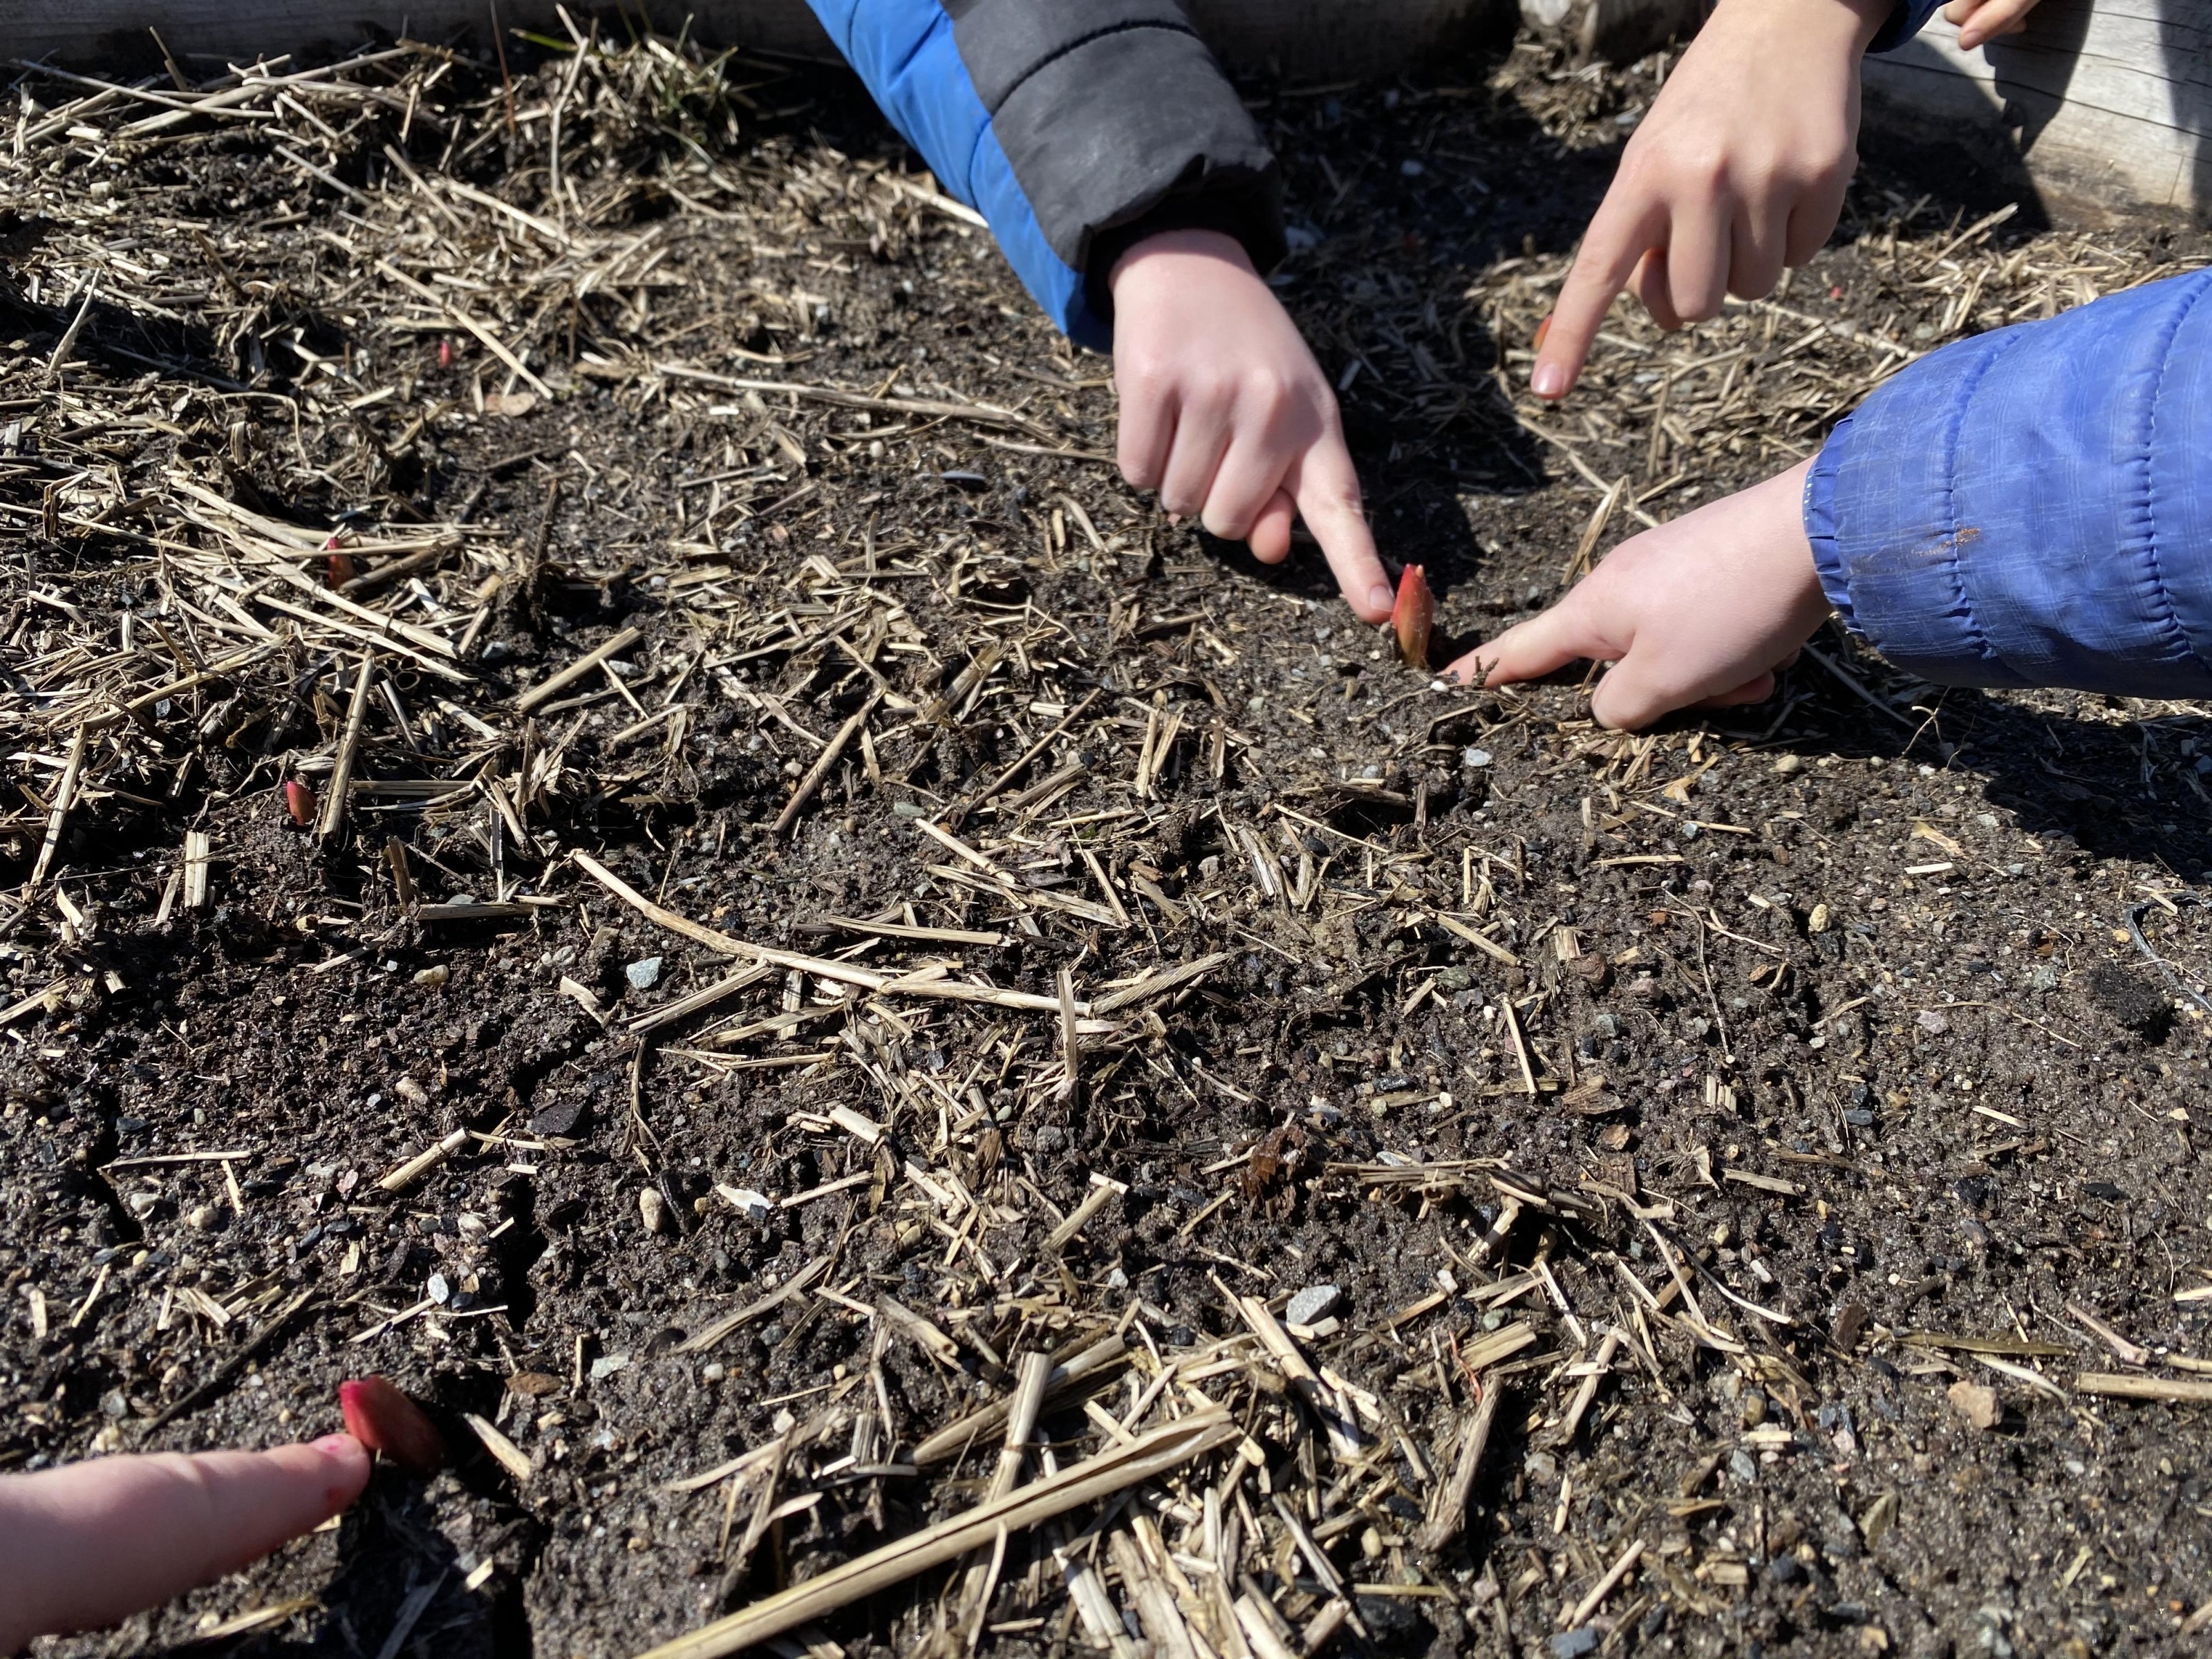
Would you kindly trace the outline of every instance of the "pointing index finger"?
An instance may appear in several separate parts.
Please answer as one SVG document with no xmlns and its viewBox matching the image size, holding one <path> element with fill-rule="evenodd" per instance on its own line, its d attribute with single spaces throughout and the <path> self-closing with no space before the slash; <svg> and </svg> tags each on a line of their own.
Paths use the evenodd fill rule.
<svg viewBox="0 0 2212 1659">
<path fill-rule="evenodd" d="M 1380 560 L 1362 507 L 1357 475 L 1340 432 L 1332 429 L 1303 455 L 1284 483 L 1324 554 L 1348 605 L 1363 621 L 1376 624 L 1389 618 L 1395 599 Z"/>
<path fill-rule="evenodd" d="M 11 1651 L 33 1634 L 108 1624 L 237 1568 L 317 1525 L 358 1497 L 370 1474 L 368 1455 L 349 1436 L 333 1436 L 311 1445 L 284 1446 L 268 1452 L 116 1456 L 10 1479 L 0 1493 L 0 1651 Z"/>
<path fill-rule="evenodd" d="M 1530 385 L 1536 395 L 1551 400 L 1565 397 L 1572 388 L 1613 298 L 1622 290 L 1645 252 L 1656 241 L 1656 207 L 1639 211 L 1627 204 L 1618 179 L 1592 221 L 1540 340 Z"/>
<path fill-rule="evenodd" d="M 1582 657 L 1603 651 L 1606 647 L 1563 604 L 1518 624 L 1480 645 L 1452 665 L 1450 672 L 1463 683 L 1496 686 L 1540 678 Z"/>
</svg>

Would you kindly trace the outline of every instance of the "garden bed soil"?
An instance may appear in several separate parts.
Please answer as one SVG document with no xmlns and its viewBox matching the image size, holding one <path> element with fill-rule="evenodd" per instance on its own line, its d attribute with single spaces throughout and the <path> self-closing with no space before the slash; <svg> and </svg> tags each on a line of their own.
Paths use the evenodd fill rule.
<svg viewBox="0 0 2212 1659">
<path fill-rule="evenodd" d="M 1108 1504 L 1008 1538 L 987 1600 L 942 1569 L 819 1619 L 807 1652 L 1089 1653 L 1108 1640 L 1066 1588 L 1084 1561 L 1156 1651 L 1238 1650 L 1227 1602 L 1249 1589 L 1301 1628 L 1332 1601 L 1302 1531 L 1377 1652 L 2168 1652 L 2212 1606 L 2208 1408 L 2212 1249 L 2203 1169 L 2212 752 L 2200 707 L 2077 696 L 1937 691 L 1825 635 L 1769 704 L 1621 737 L 1591 725 L 1582 684 L 1447 691 L 1349 618 L 1310 545 L 1273 571 L 1163 517 L 1115 477 L 1109 363 L 1069 349 L 843 76 L 649 43 L 580 58 L 514 42 L 511 86 L 483 54 L 400 53 L 198 114 L 33 76 L 0 215 L 0 535 L 10 769 L 0 1112 L 0 1471 L 116 1450 L 264 1443 L 333 1429 L 339 1380 L 381 1372 L 433 1407 L 460 1460 L 430 1481 L 386 1468 L 343 1521 L 236 1577 L 47 1654 L 631 1655 L 984 1499 L 999 1442 L 918 1462 L 928 1436 L 1012 1390 L 1022 1353 L 1127 1341 L 1090 1410 L 1063 1392 L 1042 1419 L 1061 1467 L 1216 1400 L 1249 1437 Z M 1285 165 L 1296 252 L 1277 283 L 1336 385 L 1385 556 L 1425 565 L 1453 651 L 1528 613 L 1623 536 L 1784 466 L 1911 354 L 2197 262 L 2200 240 L 1984 222 L 1937 182 L 1863 176 L 1832 244 L 1778 297 L 1670 337 L 1624 305 L 1571 404 L 1525 400 L 1526 343 L 1663 60 L 1607 72 L 1528 43 L 1389 88 L 1249 89 Z M 1463 1518 L 1443 1495 L 1481 1399 L 1498 1402 Z M 1291 1319 L 1309 1382 L 1245 1297 Z"/>
</svg>

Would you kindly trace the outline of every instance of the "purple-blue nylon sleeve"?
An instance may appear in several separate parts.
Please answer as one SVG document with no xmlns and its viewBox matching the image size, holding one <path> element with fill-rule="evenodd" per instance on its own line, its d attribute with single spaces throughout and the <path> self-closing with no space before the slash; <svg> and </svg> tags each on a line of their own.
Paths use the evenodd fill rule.
<svg viewBox="0 0 2212 1659">
<path fill-rule="evenodd" d="M 1832 432 L 1807 481 L 1802 514 L 1824 590 L 1847 626 L 1899 665 L 1940 684 L 2057 687 L 2171 699 L 2212 696 L 2212 269 L 2114 295 L 2049 320 L 2025 324 L 1955 343 L 1902 370 Z"/>
<path fill-rule="evenodd" d="M 1110 350 L 1111 328 L 1088 304 L 1083 274 L 1055 255 L 1009 161 L 955 40 L 952 21 L 937 0 L 808 0 L 819 21 L 894 125 L 921 155 L 946 191 L 982 214 L 1018 277 L 1054 322 L 1079 343 Z"/>
</svg>

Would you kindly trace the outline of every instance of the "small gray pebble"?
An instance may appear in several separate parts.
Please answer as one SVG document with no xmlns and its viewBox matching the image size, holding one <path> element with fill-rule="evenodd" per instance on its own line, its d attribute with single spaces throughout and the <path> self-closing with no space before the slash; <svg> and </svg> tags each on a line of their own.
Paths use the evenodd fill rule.
<svg viewBox="0 0 2212 1659">
<path fill-rule="evenodd" d="M 1820 1546 L 1822 1553 L 1835 1560 L 1856 1559 L 1861 1553 L 1861 1542 L 1856 1526 L 1847 1515 L 1838 1510 L 1830 1513 L 1824 1520 Z"/>
<path fill-rule="evenodd" d="M 1596 1648 L 1601 1641 L 1601 1633 L 1593 1625 L 1585 1625 L 1551 1638 L 1550 1646 L 1557 1659 L 1581 1659 Z"/>
<path fill-rule="evenodd" d="M 650 990 L 657 985 L 661 976 L 664 958 L 653 957 L 629 963 L 624 970 L 630 987 L 640 991 Z"/>
<path fill-rule="evenodd" d="M 1307 1287 L 1292 1297 L 1285 1310 L 1285 1320 L 1291 1324 L 1310 1326 L 1326 1316 L 1338 1305 L 1342 1295 L 1340 1287 L 1333 1284 L 1322 1284 Z"/>
<path fill-rule="evenodd" d="M 591 1362 L 588 1373 L 591 1382 L 601 1382 L 629 1365 L 629 1355 L 609 1355 L 595 1358 Z"/>
<path fill-rule="evenodd" d="M 1490 752 L 1479 747 L 1468 747 L 1462 753 L 1462 766 L 1468 769 L 1478 769 L 1492 765 L 1492 757 Z"/>
</svg>

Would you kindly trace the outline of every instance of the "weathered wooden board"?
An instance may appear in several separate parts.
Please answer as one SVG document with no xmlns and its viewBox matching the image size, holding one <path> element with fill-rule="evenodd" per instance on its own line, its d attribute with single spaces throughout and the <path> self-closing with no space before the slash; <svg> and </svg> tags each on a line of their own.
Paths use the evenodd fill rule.
<svg viewBox="0 0 2212 1659">
<path fill-rule="evenodd" d="M 1869 60 L 1865 74 L 1868 122 L 1883 131 L 1960 143 L 1987 162 L 2021 165 L 2056 217 L 2094 222 L 2103 215 L 2145 207 L 2212 217 L 2212 0 L 2041 0 L 2027 32 L 1970 54 L 1959 51 L 1955 29 L 1939 19 L 1900 52 Z"/>
<path fill-rule="evenodd" d="M 488 36 L 492 0 L 0 0 L 0 49 L 20 58 L 116 62 L 149 52 L 149 28 L 158 28 L 173 52 L 248 60 L 257 53 L 325 52 L 404 31 L 415 39 L 441 41 L 465 30 L 480 40 Z M 1239 65 L 1334 81 L 1392 72 L 1452 49 L 1502 12 L 1510 16 L 1510 0 L 1185 0 L 1193 20 L 1220 53 Z M 802 0 L 631 0 L 630 12 L 644 12 L 671 33 L 690 16 L 696 36 L 718 42 L 808 56 L 834 56 L 829 40 Z M 555 0 L 497 0 L 501 24 L 558 31 Z M 592 0 L 568 8 L 580 20 L 595 9 Z"/>
</svg>

